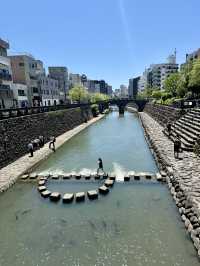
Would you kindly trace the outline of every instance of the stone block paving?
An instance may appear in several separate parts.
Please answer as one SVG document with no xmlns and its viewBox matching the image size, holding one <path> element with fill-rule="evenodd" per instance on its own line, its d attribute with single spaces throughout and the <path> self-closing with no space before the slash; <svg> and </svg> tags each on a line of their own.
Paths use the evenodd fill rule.
<svg viewBox="0 0 200 266">
<path fill-rule="evenodd" d="M 34 152 L 34 157 L 29 157 L 29 153 L 14 162 L 5 167 L 1 169 L 0 170 L 0 192 L 2 192 L 8 189 L 18 178 L 19 177 L 28 171 L 29 171 L 38 164 L 45 159 L 51 154 L 53 153 L 53 151 L 49 149 L 49 143 L 46 143 L 44 147 Z M 87 127 L 91 125 L 99 120 L 104 117 L 104 115 L 100 115 L 97 117 L 92 119 L 86 123 L 80 125 L 71 130 L 68 131 L 56 138 L 56 149 L 63 145 L 64 143 Z"/>
<path fill-rule="evenodd" d="M 144 127 L 151 139 L 157 149 L 162 157 L 162 161 L 166 161 L 166 165 L 170 166 L 173 170 L 173 176 L 180 182 L 181 186 L 187 195 L 198 208 L 200 210 L 200 158 L 196 157 L 194 153 L 189 152 L 185 152 L 185 151 L 181 153 L 180 160 L 174 158 L 173 142 L 164 135 L 163 130 L 164 128 L 150 116 L 147 113 L 143 112 L 140 116 L 142 122 Z"/>
</svg>

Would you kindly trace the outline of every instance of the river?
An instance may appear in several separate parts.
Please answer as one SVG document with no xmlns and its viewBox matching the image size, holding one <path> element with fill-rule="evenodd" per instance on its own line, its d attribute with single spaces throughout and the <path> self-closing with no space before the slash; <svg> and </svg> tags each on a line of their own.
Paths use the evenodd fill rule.
<svg viewBox="0 0 200 266">
<path fill-rule="evenodd" d="M 157 265 L 178 266 L 199 265 L 195 250 L 187 235 L 171 196 L 166 186 L 152 181 L 141 181 L 129 183 L 116 183 L 107 196 L 100 196 L 98 200 L 92 201 L 87 200 L 83 203 L 74 203 L 65 205 L 61 203 L 52 203 L 47 199 L 41 198 L 34 183 L 24 183 L 19 181 L 5 193 L 0 195 L 0 266 L 19 266 L 23 265 L 30 266 L 53 266 L 57 265 L 74 266 L 110 266 L 153 266 Z M 146 171 L 154 173 L 158 170 L 144 138 L 143 130 L 136 114 L 126 113 L 124 117 L 118 117 L 117 113 L 113 112 L 102 120 L 91 126 L 70 140 L 39 166 L 36 172 L 66 172 L 77 171 L 86 172 L 95 171 L 98 157 L 102 157 L 106 171 L 114 172 L 119 176 L 130 171 Z M 98 187 L 101 181 L 56 181 L 50 181 L 48 187 L 52 190 L 57 190 L 63 193 L 68 192 L 85 191 Z"/>
</svg>

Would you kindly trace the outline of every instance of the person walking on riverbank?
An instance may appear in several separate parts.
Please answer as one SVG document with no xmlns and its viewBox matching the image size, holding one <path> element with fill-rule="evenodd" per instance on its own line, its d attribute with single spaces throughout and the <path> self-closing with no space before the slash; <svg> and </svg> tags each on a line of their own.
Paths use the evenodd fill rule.
<svg viewBox="0 0 200 266">
<path fill-rule="evenodd" d="M 40 135 L 39 138 L 40 142 L 39 143 L 40 148 L 42 148 L 44 145 L 44 136 Z"/>
<path fill-rule="evenodd" d="M 28 145 L 28 150 L 30 154 L 30 156 L 28 157 L 33 157 L 33 153 L 34 149 L 33 144 L 31 141 Z"/>
<path fill-rule="evenodd" d="M 167 126 L 168 137 L 170 137 L 171 136 L 172 126 L 170 122 L 171 121 L 168 121 Z"/>
<path fill-rule="evenodd" d="M 103 168 L 103 162 L 101 158 L 98 159 L 98 164 L 97 175 L 99 175 L 99 171 L 102 171 L 105 175 L 105 172 Z"/>
<path fill-rule="evenodd" d="M 181 142 L 180 137 L 178 134 L 175 138 L 174 143 L 174 158 L 179 159 L 179 154 L 181 147 Z"/>
<path fill-rule="evenodd" d="M 56 138 L 54 136 L 50 138 L 49 147 L 49 149 L 52 149 L 55 153 L 55 146 Z"/>
</svg>

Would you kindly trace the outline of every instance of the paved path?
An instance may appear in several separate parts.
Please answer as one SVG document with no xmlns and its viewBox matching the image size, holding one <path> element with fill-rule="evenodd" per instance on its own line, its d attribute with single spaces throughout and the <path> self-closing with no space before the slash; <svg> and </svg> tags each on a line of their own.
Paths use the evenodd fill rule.
<svg viewBox="0 0 200 266">
<path fill-rule="evenodd" d="M 1 169 L 0 170 L 0 192 L 7 190 L 17 179 L 19 177 L 25 173 L 29 170 L 30 170 L 38 164 L 43 160 L 47 158 L 52 152 L 49 148 L 49 143 L 46 143 L 44 147 L 34 152 L 34 157 L 30 158 L 28 154 L 20 158 L 14 162 L 5 167 Z M 71 130 L 70 130 L 56 138 L 56 149 L 63 145 L 64 143 L 84 129 L 88 127 L 99 120 L 104 117 L 104 115 L 100 115 L 97 117 L 92 119 L 86 123 L 80 125 Z"/>
<path fill-rule="evenodd" d="M 173 168 L 174 175 L 182 186 L 184 190 L 191 199 L 200 210 L 200 158 L 198 158 L 192 153 L 187 152 L 183 152 L 181 156 L 183 157 L 182 160 L 175 159 L 173 152 L 173 145 L 172 141 L 165 136 L 162 131 L 163 127 L 159 124 L 151 117 L 146 113 L 141 113 L 141 119 L 147 131 L 150 135 L 152 140 L 157 148 L 161 153 L 163 157 L 163 160 Z"/>
</svg>

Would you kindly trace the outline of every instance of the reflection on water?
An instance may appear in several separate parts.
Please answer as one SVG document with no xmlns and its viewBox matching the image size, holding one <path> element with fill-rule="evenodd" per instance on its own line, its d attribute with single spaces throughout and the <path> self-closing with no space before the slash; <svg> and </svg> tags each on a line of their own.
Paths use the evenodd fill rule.
<svg viewBox="0 0 200 266">
<path fill-rule="evenodd" d="M 61 202 L 56 204 L 50 203 L 48 199 L 44 199 L 40 197 L 35 187 L 30 184 L 18 184 L 0 197 L 1 220 L 0 225 L 0 266 L 7 266 L 13 265 L 18 266 L 24 265 L 31 266 L 79 265 L 84 266 L 105 265 L 120 266 L 124 265 L 133 266 L 149 265 L 148 266 L 163 265 L 170 266 L 174 265 L 189 266 L 195 266 L 199 265 L 193 246 L 186 236 L 185 230 L 172 201 L 165 186 L 146 182 L 142 184 L 124 184 L 116 183 L 110 194 L 95 201 L 88 200 L 84 203 L 65 205 Z M 82 191 L 98 186 L 88 182 L 87 187 L 82 183 L 77 181 L 75 185 L 65 180 L 61 188 L 60 183 L 52 181 L 51 189 L 62 191 Z"/>
</svg>

